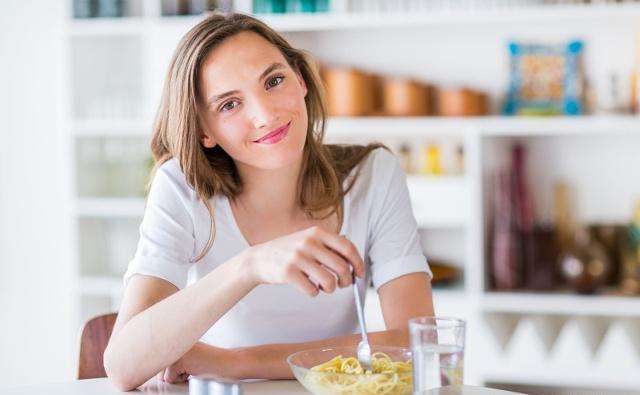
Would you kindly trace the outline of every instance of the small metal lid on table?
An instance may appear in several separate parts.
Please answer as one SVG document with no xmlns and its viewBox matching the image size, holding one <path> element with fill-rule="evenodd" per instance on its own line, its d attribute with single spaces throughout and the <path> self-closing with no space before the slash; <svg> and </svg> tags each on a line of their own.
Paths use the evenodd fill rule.
<svg viewBox="0 0 640 395">
<path fill-rule="evenodd" d="M 189 395 L 242 395 L 243 393 L 241 383 L 238 381 L 228 379 L 200 377 L 192 376 L 189 380 Z"/>
</svg>

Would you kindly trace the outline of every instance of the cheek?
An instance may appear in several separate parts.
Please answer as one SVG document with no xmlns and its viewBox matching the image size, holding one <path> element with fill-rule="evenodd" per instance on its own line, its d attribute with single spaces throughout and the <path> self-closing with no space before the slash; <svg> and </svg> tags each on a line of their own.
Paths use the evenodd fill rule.
<svg viewBox="0 0 640 395">
<path fill-rule="evenodd" d="M 281 91 L 281 100 L 282 106 L 288 109 L 293 113 L 298 116 L 306 114 L 304 91 L 299 85 L 289 85 L 286 90 Z"/>
<path fill-rule="evenodd" d="M 249 137 L 246 134 L 249 129 L 243 121 L 238 117 L 230 117 L 226 119 L 219 119 L 214 122 L 214 128 L 211 130 L 216 130 L 213 134 L 217 144 L 233 157 L 235 152 L 236 153 L 243 149 L 246 142 Z"/>
<path fill-rule="evenodd" d="M 298 143 L 306 137 L 308 117 L 306 106 L 302 92 L 297 91 L 292 94 L 289 94 L 284 100 L 282 109 L 287 113 L 286 118 L 290 118 L 295 120 L 295 133 L 297 137 Z"/>
<path fill-rule="evenodd" d="M 289 96 L 282 108 L 284 111 L 283 118 L 288 119 L 293 119 L 295 123 L 292 131 L 295 136 L 295 142 L 291 141 L 295 146 L 304 145 L 304 140 L 306 136 L 308 119 L 304 99 L 297 96 Z"/>
</svg>

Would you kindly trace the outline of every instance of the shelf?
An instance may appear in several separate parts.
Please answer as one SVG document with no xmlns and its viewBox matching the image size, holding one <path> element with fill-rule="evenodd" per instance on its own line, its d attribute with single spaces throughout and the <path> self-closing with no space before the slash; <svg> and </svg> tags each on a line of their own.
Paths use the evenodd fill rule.
<svg viewBox="0 0 640 395">
<path fill-rule="evenodd" d="M 146 203 L 144 198 L 81 198 L 77 200 L 76 211 L 76 215 L 79 217 L 102 218 L 142 218 L 145 208 Z"/>
<path fill-rule="evenodd" d="M 440 228 L 463 227 L 466 223 L 468 218 L 466 207 L 467 192 L 466 178 L 462 176 L 414 176 L 407 176 L 407 182 L 413 210 L 417 221 L 420 228 Z"/>
<path fill-rule="evenodd" d="M 454 285 L 446 286 L 434 286 L 432 289 L 432 293 L 435 300 L 449 304 L 453 304 L 460 305 L 460 307 L 468 307 L 469 305 L 467 298 L 467 294 L 463 286 L 459 284 Z"/>
<path fill-rule="evenodd" d="M 85 121 L 76 121 L 72 123 L 72 131 L 73 135 L 83 137 L 143 137 L 150 138 L 152 133 L 152 121 L 136 120 L 130 121 L 124 120 L 120 121 L 102 120 L 87 120 Z"/>
<path fill-rule="evenodd" d="M 477 123 L 477 118 L 431 117 L 427 116 L 421 117 L 330 117 L 327 123 L 326 135 L 331 138 L 336 137 L 368 138 L 396 136 L 405 138 L 414 137 L 423 137 L 429 135 L 461 135 L 466 132 Z"/>
<path fill-rule="evenodd" d="M 156 27 L 174 29 L 182 29 L 187 30 L 201 21 L 207 17 L 204 13 L 200 15 L 181 15 L 161 16 L 154 19 L 154 23 Z"/>
<path fill-rule="evenodd" d="M 336 30 L 356 30 L 368 28 L 394 28 L 421 27 L 464 24 L 488 24 L 522 22 L 559 22 L 573 20 L 589 22 L 593 20 L 632 19 L 640 16 L 640 6 L 632 3 L 622 5 L 572 5 L 507 7 L 485 10 L 437 10 L 406 12 L 346 12 L 271 14 L 255 14 L 254 16 L 263 21 L 271 27 L 280 32 L 318 32 Z M 176 16 L 157 18 L 160 27 L 177 28 L 185 31 L 203 19 L 205 15 Z M 84 29 L 78 29 L 81 33 Z"/>
<path fill-rule="evenodd" d="M 144 19 L 140 17 L 120 17 L 118 18 L 92 18 L 72 19 L 69 23 L 69 33 L 74 36 L 107 35 L 141 35 L 144 31 Z"/>
<path fill-rule="evenodd" d="M 485 370 L 483 377 L 485 382 L 517 384 L 526 385 L 536 385 L 585 388 L 602 389 L 606 392 L 598 392 L 594 391 L 589 393 L 614 394 L 613 387 L 620 391 L 637 390 L 640 386 L 640 381 L 636 376 L 631 374 L 625 375 L 618 372 L 602 372 L 597 369 L 585 369 L 583 372 L 578 369 L 565 369 L 561 371 L 541 368 L 537 366 L 524 369 L 519 366 L 508 366 L 498 369 L 488 366 Z M 615 373 L 612 377 L 611 373 Z"/>
<path fill-rule="evenodd" d="M 484 294 L 481 299 L 482 311 L 521 314 L 541 314 L 578 315 L 590 315 L 624 317 L 637 317 L 640 310 L 640 297 L 603 296 L 599 295 L 590 296 L 571 294 L 527 293 L 505 293 L 494 292 Z"/>
<path fill-rule="evenodd" d="M 530 313 L 526 311 L 511 313 L 495 313 L 485 314 L 483 321 L 486 325 L 485 337 L 486 341 L 483 345 L 484 365 L 482 375 L 485 381 L 567 387 L 621 389 L 639 388 L 639 377 L 628 373 L 640 369 L 640 339 L 639 335 L 640 322 L 638 318 L 595 315 L 577 316 L 572 313 L 578 306 L 579 301 L 566 299 L 557 303 L 571 303 L 567 309 L 573 310 L 567 315 Z"/>
<path fill-rule="evenodd" d="M 640 133 L 640 116 L 622 115 L 595 116 L 557 117 L 520 117 L 498 116 L 476 117 L 437 117 L 433 116 L 417 117 L 334 117 L 330 118 L 327 124 L 327 137 L 335 137 L 370 138 L 395 136 L 404 138 L 446 135 L 457 135 L 480 134 L 484 136 L 526 136 L 549 135 L 575 135 L 598 134 L 605 135 L 625 133 Z"/>
<path fill-rule="evenodd" d="M 129 121 L 125 120 L 121 121 L 101 120 L 87 120 L 85 121 L 75 121 L 72 125 L 72 131 L 73 135 L 83 137 L 143 137 L 150 138 L 152 133 L 152 121 L 139 120 Z"/>
<path fill-rule="evenodd" d="M 584 135 L 593 134 L 600 135 L 640 133 L 640 116 L 624 115 L 589 115 L 585 116 L 565 117 L 487 117 L 483 119 L 477 118 L 473 122 L 474 127 L 481 129 L 483 136 L 502 136 L 557 135 Z"/>
</svg>

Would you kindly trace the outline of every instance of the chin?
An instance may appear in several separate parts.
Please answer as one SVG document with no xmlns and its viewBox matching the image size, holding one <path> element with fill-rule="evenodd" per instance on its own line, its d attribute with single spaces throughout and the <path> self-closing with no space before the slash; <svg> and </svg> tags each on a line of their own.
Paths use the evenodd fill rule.
<svg viewBox="0 0 640 395">
<path fill-rule="evenodd" d="M 303 154 L 303 147 L 299 148 L 283 150 L 281 152 L 275 153 L 266 157 L 262 157 L 263 160 L 255 160 L 254 166 L 267 170 L 274 170 L 287 167 L 292 166 L 302 160 Z"/>
<path fill-rule="evenodd" d="M 274 170 L 291 166 L 302 160 L 304 149 L 306 136 L 301 133 L 295 136 L 290 135 L 284 140 L 276 144 L 270 146 L 258 147 L 254 150 L 254 154 L 249 159 L 249 164 L 257 168 L 268 170 Z"/>
</svg>

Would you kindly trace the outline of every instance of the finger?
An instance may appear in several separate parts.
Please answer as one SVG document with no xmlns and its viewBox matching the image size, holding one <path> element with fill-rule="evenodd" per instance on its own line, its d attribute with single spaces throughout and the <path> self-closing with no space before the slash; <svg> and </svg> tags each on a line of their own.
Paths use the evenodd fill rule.
<svg viewBox="0 0 640 395">
<path fill-rule="evenodd" d="M 299 268 L 295 267 L 291 272 L 288 277 L 288 282 L 302 292 L 312 297 L 318 296 L 319 290 L 310 280 Z"/>
<path fill-rule="evenodd" d="M 163 372 L 163 381 L 167 382 L 171 382 L 169 381 L 170 375 L 170 368 L 165 368 Z"/>
<path fill-rule="evenodd" d="M 172 367 L 167 368 L 165 371 L 165 381 L 167 381 L 169 383 L 175 383 L 178 376 L 177 370 L 172 366 Z"/>
<path fill-rule="evenodd" d="M 315 259 L 307 258 L 298 261 L 298 265 L 302 271 L 309 277 L 315 279 L 322 288 L 324 292 L 330 293 L 334 292 L 336 287 L 337 283 L 336 277 L 326 268 L 322 267 Z"/>
<path fill-rule="evenodd" d="M 351 285 L 353 281 L 349 263 L 343 258 L 332 250 L 328 248 L 323 244 L 319 243 L 312 243 L 307 247 L 307 252 L 317 261 L 332 271 L 338 277 L 338 285 L 343 288 Z"/>
<path fill-rule="evenodd" d="M 345 258 L 353 267 L 355 272 L 358 277 L 364 278 L 365 274 L 365 265 L 357 249 L 353 243 L 345 237 L 341 235 L 337 235 L 323 230 L 320 228 L 315 229 L 315 235 L 327 246 Z"/>
</svg>

